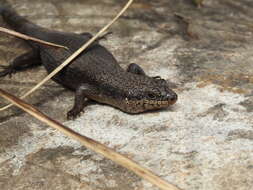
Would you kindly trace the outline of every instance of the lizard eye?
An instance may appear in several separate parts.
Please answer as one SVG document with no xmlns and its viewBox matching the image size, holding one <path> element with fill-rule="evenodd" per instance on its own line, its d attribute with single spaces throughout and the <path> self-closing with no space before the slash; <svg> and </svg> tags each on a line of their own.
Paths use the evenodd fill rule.
<svg viewBox="0 0 253 190">
<path fill-rule="evenodd" d="M 156 95 L 153 93 L 149 93 L 147 94 L 148 98 L 153 99 L 155 99 Z"/>
</svg>

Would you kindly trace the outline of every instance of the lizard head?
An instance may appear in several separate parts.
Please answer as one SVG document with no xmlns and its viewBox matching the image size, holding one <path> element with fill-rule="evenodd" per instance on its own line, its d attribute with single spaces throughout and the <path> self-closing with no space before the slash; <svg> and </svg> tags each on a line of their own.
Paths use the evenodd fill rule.
<svg viewBox="0 0 253 190">
<path fill-rule="evenodd" d="M 135 80 L 135 85 L 129 88 L 128 92 L 124 94 L 126 95 L 123 99 L 123 104 L 121 107 L 122 110 L 127 112 L 130 113 L 137 113 L 144 112 L 150 110 L 155 110 L 165 108 L 173 104 L 177 101 L 177 95 L 174 91 L 169 88 L 169 85 L 165 80 L 158 77 L 139 76 L 137 80 Z M 133 84 L 133 82 L 130 83 Z"/>
</svg>

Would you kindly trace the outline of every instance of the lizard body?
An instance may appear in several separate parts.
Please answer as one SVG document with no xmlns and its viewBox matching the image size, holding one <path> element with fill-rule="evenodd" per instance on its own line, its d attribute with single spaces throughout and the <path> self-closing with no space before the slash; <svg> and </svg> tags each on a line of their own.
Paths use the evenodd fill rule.
<svg viewBox="0 0 253 190">
<path fill-rule="evenodd" d="M 68 118 L 75 118 L 83 109 L 86 105 L 89 99 L 102 103 L 108 104 L 121 110 L 128 113 L 138 113 L 150 110 L 165 108 L 176 102 L 177 96 L 175 92 L 170 89 L 166 81 L 158 77 L 148 77 L 139 65 L 135 64 L 130 64 L 126 70 L 120 67 L 113 55 L 104 47 L 100 45 L 98 40 L 91 45 L 72 62 L 52 78 L 55 81 L 63 86 L 75 91 L 75 100 L 73 108 L 68 113 Z M 19 32 L 39 39 L 68 47 L 68 50 L 61 48 L 57 48 L 31 41 L 28 42 L 32 49 L 32 51 L 24 54 L 16 58 L 4 71 L 0 72 L 0 77 L 10 74 L 15 71 L 24 69 L 34 65 L 38 65 L 42 64 L 48 72 L 52 71 L 82 45 L 93 36 L 89 33 L 78 34 L 56 31 L 43 28 L 34 24 L 23 17 L 19 16 L 15 11 L 7 6 L 0 6 L 0 13 L 5 21 L 10 27 Z"/>
</svg>

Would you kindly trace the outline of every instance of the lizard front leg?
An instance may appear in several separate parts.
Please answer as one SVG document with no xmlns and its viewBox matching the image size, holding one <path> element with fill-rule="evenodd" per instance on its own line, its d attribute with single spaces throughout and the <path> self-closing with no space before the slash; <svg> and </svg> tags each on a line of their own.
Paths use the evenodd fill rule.
<svg viewBox="0 0 253 190">
<path fill-rule="evenodd" d="M 89 98 L 87 97 L 91 97 L 99 93 L 96 87 L 87 83 L 83 83 L 76 89 L 75 96 L 74 105 L 72 109 L 67 113 L 67 119 L 73 119 L 75 118 L 83 111 L 84 107 L 88 105 Z"/>
<path fill-rule="evenodd" d="M 146 75 L 143 69 L 138 65 L 134 63 L 131 63 L 128 67 L 126 71 L 134 74 L 141 75 Z"/>
<path fill-rule="evenodd" d="M 0 72 L 0 77 L 4 77 L 4 76 L 8 75 L 12 76 L 10 75 L 14 73 L 17 71 L 23 70 L 31 67 L 36 65 L 40 65 L 41 63 L 39 52 L 39 50 L 37 49 L 33 49 L 32 51 L 25 53 L 14 59 L 13 62 L 11 62 L 9 66 L 0 66 L 4 68 L 4 70 Z"/>
</svg>

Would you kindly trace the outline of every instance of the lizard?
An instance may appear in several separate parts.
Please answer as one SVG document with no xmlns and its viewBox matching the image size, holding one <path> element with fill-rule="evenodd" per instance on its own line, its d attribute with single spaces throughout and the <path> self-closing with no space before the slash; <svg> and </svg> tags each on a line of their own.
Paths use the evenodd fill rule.
<svg viewBox="0 0 253 190">
<path fill-rule="evenodd" d="M 80 115 L 83 110 L 90 100 L 117 108 L 124 112 L 132 114 L 140 113 L 152 110 L 164 109 L 173 104 L 177 101 L 177 95 L 170 87 L 168 82 L 159 76 L 152 77 L 147 75 L 144 71 L 138 64 L 132 63 L 128 65 L 127 69 L 123 69 L 113 55 L 103 46 L 99 44 L 99 39 L 92 44 L 74 60 L 51 79 L 61 85 L 75 92 L 74 104 L 71 110 L 67 112 L 67 119 L 73 119 Z M 15 10 L 8 5 L 0 5 L 0 14 L 5 22 L 14 30 L 21 33 L 46 41 L 68 47 L 68 49 L 54 47 L 32 41 L 27 41 L 32 50 L 25 53 L 16 58 L 0 72 L 0 78 L 30 67 L 40 65 L 44 66 L 48 73 L 52 71 L 58 66 L 75 51 L 91 38 L 92 34 L 85 32 L 80 34 L 61 31 L 51 30 L 40 26 L 33 23 L 24 17 L 19 15 Z"/>
</svg>

